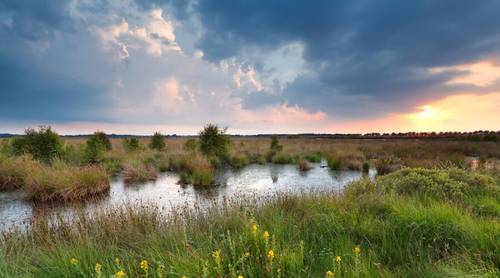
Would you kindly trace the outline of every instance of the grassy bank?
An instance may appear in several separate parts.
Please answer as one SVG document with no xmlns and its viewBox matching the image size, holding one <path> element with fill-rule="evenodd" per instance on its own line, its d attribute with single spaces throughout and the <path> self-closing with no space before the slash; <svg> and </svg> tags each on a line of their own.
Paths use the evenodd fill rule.
<svg viewBox="0 0 500 278">
<path fill-rule="evenodd" d="M 49 228 L 43 218 L 25 234 L 9 233 L 3 235 L 0 251 L 0 277 L 108 277 L 112 275 L 127 277 L 258 277 L 326 277 L 332 273 L 336 277 L 462 277 L 467 276 L 498 277 L 500 264 L 500 225 L 499 221 L 500 177 L 494 173 L 471 173 L 456 169 L 443 170 L 405 169 L 379 178 L 375 181 L 363 180 L 350 185 L 343 195 L 323 194 L 296 196 L 278 196 L 259 205 L 248 199 L 238 199 L 202 214 L 180 210 L 170 218 L 163 217 L 158 208 L 145 205 L 138 207 L 128 206 L 105 212 L 92 219 L 83 215 L 71 222 L 61 222 L 55 227 Z"/>
</svg>

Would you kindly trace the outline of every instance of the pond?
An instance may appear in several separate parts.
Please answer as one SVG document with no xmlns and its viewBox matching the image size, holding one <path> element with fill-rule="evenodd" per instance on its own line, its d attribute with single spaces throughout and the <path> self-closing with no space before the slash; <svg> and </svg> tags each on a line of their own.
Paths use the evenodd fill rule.
<svg viewBox="0 0 500 278">
<path fill-rule="evenodd" d="M 4 231 L 14 228 L 24 228 L 40 213 L 49 213 L 69 216 L 76 211 L 81 209 L 88 212 L 111 208 L 126 204 L 153 204 L 162 209 L 170 210 L 180 206 L 197 207 L 209 206 L 226 198 L 232 198 L 249 195 L 261 199 L 271 197 L 277 193 L 300 194 L 317 191 L 341 191 L 344 186 L 350 182 L 361 178 L 363 174 L 358 171 L 330 171 L 324 162 L 312 164 L 312 169 L 305 173 L 298 170 L 295 165 L 277 165 L 273 164 L 261 165 L 250 165 L 236 171 L 228 169 L 218 171 L 215 175 L 215 186 L 208 188 L 199 188 L 188 185 L 178 185 L 179 177 L 176 173 L 169 172 L 161 174 L 156 181 L 130 185 L 124 183 L 122 178 L 112 180 L 109 193 L 97 199 L 77 204 L 37 205 L 26 199 L 26 195 L 21 191 L 0 193 L 0 231 Z M 371 170 L 369 174 L 372 178 L 375 174 L 375 171 Z"/>
</svg>

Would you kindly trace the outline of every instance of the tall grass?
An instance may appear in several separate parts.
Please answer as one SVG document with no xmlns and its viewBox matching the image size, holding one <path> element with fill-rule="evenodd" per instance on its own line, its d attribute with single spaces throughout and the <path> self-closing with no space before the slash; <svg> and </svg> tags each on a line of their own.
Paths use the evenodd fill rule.
<svg viewBox="0 0 500 278">
<path fill-rule="evenodd" d="M 76 167 L 67 165 L 62 162 L 55 162 L 53 166 L 40 165 L 34 166 L 25 178 L 25 184 L 23 187 L 31 199 L 38 201 L 59 201 L 57 200 L 68 201 L 80 200 L 108 191 L 110 186 L 108 176 L 105 169 L 99 166 Z"/>
<path fill-rule="evenodd" d="M 8 158 L 0 154 L 0 191 L 4 191 L 17 189 L 21 188 L 25 184 L 25 180 L 28 175 L 32 172 L 34 168 L 40 166 L 38 162 L 34 161 L 28 156 L 22 156 L 14 158 Z"/>
<path fill-rule="evenodd" d="M 108 277 L 121 271 L 130 277 L 238 277 L 323 277 L 331 272 L 337 277 L 464 277 L 469 276 L 498 277 L 500 264 L 498 239 L 500 227 L 499 217 L 481 217 L 465 201 L 443 198 L 439 190 L 422 196 L 416 191 L 399 192 L 399 187 L 407 188 L 412 181 L 402 178 L 409 175 L 410 170 L 403 170 L 373 181 L 367 179 L 349 185 L 345 193 L 341 195 L 326 192 L 304 195 L 279 195 L 267 200 L 254 200 L 243 197 L 200 212 L 179 209 L 167 218 L 159 208 L 149 205 L 120 207 L 112 210 L 104 211 L 93 217 L 82 214 L 72 221 L 61 219 L 51 226 L 43 218 L 25 233 L 7 233 L 2 236 L 0 247 L 0 277 L 96 277 Z M 421 173 L 417 168 L 414 172 L 432 179 L 442 175 L 450 177 L 450 182 L 463 184 L 464 192 L 479 191 L 463 196 L 486 196 L 499 187 L 495 177 L 487 174 L 457 173 L 455 169 Z"/>
</svg>

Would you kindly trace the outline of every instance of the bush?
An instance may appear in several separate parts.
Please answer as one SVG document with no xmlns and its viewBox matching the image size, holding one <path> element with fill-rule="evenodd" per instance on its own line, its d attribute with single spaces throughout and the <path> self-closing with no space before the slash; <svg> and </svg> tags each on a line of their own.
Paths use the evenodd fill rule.
<svg viewBox="0 0 500 278">
<path fill-rule="evenodd" d="M 375 162 L 375 166 L 377 170 L 377 174 L 380 175 L 384 175 L 393 172 L 402 168 L 403 167 L 401 162 L 398 158 L 390 156 L 390 157 L 381 158 L 376 160 Z"/>
<path fill-rule="evenodd" d="M 159 132 L 155 132 L 151 140 L 149 147 L 154 150 L 161 151 L 163 151 L 164 150 L 166 145 L 164 140 L 164 136 Z"/>
<path fill-rule="evenodd" d="M 63 142 L 59 135 L 51 130 L 51 127 L 41 126 L 38 131 L 31 128 L 27 129 L 24 136 L 14 138 L 11 142 L 14 154 L 19 155 L 26 154 L 30 154 L 33 158 L 44 162 L 49 163 L 55 158 L 60 156 L 62 152 Z"/>
<path fill-rule="evenodd" d="M 134 137 L 130 138 L 124 138 L 122 141 L 122 145 L 124 149 L 128 152 L 132 152 L 137 151 L 141 148 L 140 143 L 138 139 Z"/>
<path fill-rule="evenodd" d="M 105 133 L 100 131 L 97 131 L 87 139 L 85 149 L 85 157 L 88 162 L 93 163 L 102 161 L 104 157 L 104 153 L 112 149 L 112 145 L 109 139 Z"/>
<path fill-rule="evenodd" d="M 200 151 L 208 157 L 216 157 L 224 161 L 227 159 L 230 145 L 230 140 L 226 134 L 226 129 L 220 129 L 217 125 L 209 124 L 199 133 L 199 143 Z"/>
<path fill-rule="evenodd" d="M 272 135 L 271 137 L 271 141 L 269 151 L 267 157 L 268 157 L 268 161 L 273 161 L 274 156 L 275 156 L 283 150 L 283 146 L 281 145 L 280 144 L 277 136 L 276 135 Z"/>
<path fill-rule="evenodd" d="M 393 192 L 403 195 L 422 195 L 453 200 L 463 200 L 465 196 L 476 196 L 487 195 L 493 197 L 500 197 L 500 189 L 492 177 L 459 169 L 447 169 L 443 170 L 435 169 L 411 168 L 405 168 L 377 179 L 377 185 L 385 191 Z"/>
<path fill-rule="evenodd" d="M 364 161 L 362 167 L 363 174 L 364 173 L 368 173 L 370 169 L 370 163 L 368 161 Z"/>
<path fill-rule="evenodd" d="M 184 150 L 188 151 L 189 152 L 195 152 L 197 148 L 198 144 L 197 140 L 192 138 L 187 140 L 186 141 L 183 146 Z"/>
</svg>

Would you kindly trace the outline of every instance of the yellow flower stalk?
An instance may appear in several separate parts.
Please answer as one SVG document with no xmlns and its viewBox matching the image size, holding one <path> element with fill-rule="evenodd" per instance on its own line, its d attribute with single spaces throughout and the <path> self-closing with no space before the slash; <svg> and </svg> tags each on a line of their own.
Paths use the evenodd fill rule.
<svg viewBox="0 0 500 278">
<path fill-rule="evenodd" d="M 117 272 L 116 275 L 117 278 L 121 278 L 125 277 L 125 272 L 124 272 L 120 270 L 120 271 Z"/>
<path fill-rule="evenodd" d="M 326 272 L 325 277 L 329 278 L 333 278 L 334 277 L 334 273 L 333 272 L 329 270 L 329 271 Z"/>
<path fill-rule="evenodd" d="M 274 250 L 269 250 L 267 256 L 271 261 L 274 257 L 275 255 L 273 251 Z"/>
<path fill-rule="evenodd" d="M 97 262 L 94 269 L 97 274 L 101 274 L 102 269 L 102 265 L 98 263 Z"/>
<path fill-rule="evenodd" d="M 356 256 L 359 256 L 361 252 L 361 250 L 359 246 L 357 246 L 353 249 L 353 253 L 354 252 Z"/>
<path fill-rule="evenodd" d="M 143 271 L 147 272 L 148 270 L 148 264 L 147 260 L 142 260 L 140 263 L 140 268 L 144 270 Z"/>
<path fill-rule="evenodd" d="M 78 265 L 78 261 L 79 262 L 76 258 L 72 258 L 70 261 L 70 264 L 74 266 Z"/>
<path fill-rule="evenodd" d="M 340 263 L 342 260 L 341 256 L 336 255 L 338 256 L 335 257 L 335 261 L 338 263 Z"/>
</svg>

